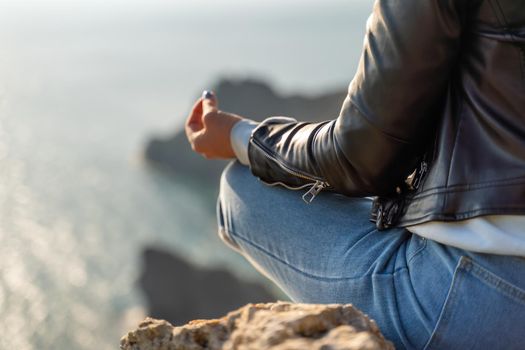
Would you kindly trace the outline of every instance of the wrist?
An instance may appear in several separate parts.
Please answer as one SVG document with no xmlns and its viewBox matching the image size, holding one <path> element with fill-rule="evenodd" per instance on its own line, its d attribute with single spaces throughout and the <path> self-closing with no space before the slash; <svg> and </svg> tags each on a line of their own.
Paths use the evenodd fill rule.
<svg viewBox="0 0 525 350">
<path fill-rule="evenodd" d="M 240 118 L 233 126 L 230 132 L 230 139 L 231 147 L 235 157 L 243 164 L 249 166 L 248 149 L 249 140 L 251 136 L 252 131 L 257 127 L 258 123 L 252 120 L 245 118 Z"/>
</svg>

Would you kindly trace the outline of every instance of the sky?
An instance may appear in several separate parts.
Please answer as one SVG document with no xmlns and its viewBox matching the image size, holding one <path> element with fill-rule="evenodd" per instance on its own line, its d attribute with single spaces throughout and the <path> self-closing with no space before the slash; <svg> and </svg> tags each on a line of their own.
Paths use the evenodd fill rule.
<svg viewBox="0 0 525 350">
<path fill-rule="evenodd" d="M 0 0 L 0 8 L 3 10 L 16 9 L 31 10 L 35 11 L 63 9 L 78 9 L 95 10 L 99 9 L 107 11 L 131 11 L 152 9 L 156 8 L 180 10 L 183 11 L 201 11 L 205 12 L 224 11 L 240 11 L 256 9 L 270 9 L 274 11 L 284 8 L 289 9 L 295 7 L 299 10 L 307 8 L 320 8 L 328 6 L 332 4 L 356 3 L 363 2 L 363 0 L 352 0 L 348 1 L 338 0 L 230 0 Z"/>
<path fill-rule="evenodd" d="M 182 18 L 187 14 L 194 18 L 196 14 L 202 16 L 202 20 L 222 18 L 228 19 L 230 24 L 247 20 L 262 19 L 266 21 L 270 18 L 277 20 L 294 12 L 298 14 L 310 15 L 320 13 L 333 13 L 334 8 L 354 8 L 359 4 L 371 4 L 373 0 L 0 0 L 0 30 L 14 26 L 26 26 L 31 27 L 41 21 L 47 22 L 56 20 L 60 22 L 91 20 L 95 18 L 99 21 L 111 20 L 117 17 L 132 20 L 145 17 L 152 14 L 161 14 L 171 19 L 175 17 Z"/>
</svg>

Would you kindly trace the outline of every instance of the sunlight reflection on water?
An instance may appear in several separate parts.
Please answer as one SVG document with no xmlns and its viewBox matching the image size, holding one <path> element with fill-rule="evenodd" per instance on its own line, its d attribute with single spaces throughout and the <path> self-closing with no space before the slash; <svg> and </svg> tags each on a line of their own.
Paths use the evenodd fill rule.
<svg viewBox="0 0 525 350">
<path fill-rule="evenodd" d="M 148 243 L 165 246 L 194 263 L 204 265 L 226 265 L 245 278 L 257 278 L 251 268 L 221 244 L 215 234 L 214 201 L 209 189 L 192 189 L 185 179 L 171 179 L 135 161 L 148 134 L 153 131 L 178 129 L 186 110 L 197 93 L 224 72 L 235 75 L 253 74 L 268 77 L 282 90 L 314 91 L 347 83 L 355 68 L 370 1 L 337 2 L 338 6 L 318 6 L 321 10 L 302 13 L 300 8 L 272 12 L 271 8 L 260 13 L 247 11 L 236 25 L 243 25 L 242 30 L 234 26 L 216 26 L 221 21 L 199 22 L 198 28 L 187 27 L 198 19 L 159 9 L 143 12 L 107 13 L 87 4 L 90 11 L 64 1 L 54 1 L 52 7 L 37 6 L 29 13 L 31 6 L 11 1 L 18 17 L 10 19 L 7 5 L 0 15 L 0 133 L 0 320 L 0 349 L 115 349 L 121 334 L 144 315 L 143 301 L 136 286 L 141 249 Z M 193 54 L 202 46 L 217 54 L 212 64 L 205 55 Z M 124 4 L 115 0 L 117 10 Z"/>
</svg>

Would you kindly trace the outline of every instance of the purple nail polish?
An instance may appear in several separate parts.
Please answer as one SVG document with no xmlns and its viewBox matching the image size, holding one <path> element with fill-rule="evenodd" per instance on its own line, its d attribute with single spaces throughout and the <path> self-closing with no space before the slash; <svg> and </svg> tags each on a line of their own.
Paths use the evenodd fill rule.
<svg viewBox="0 0 525 350">
<path fill-rule="evenodd" d="M 202 96 L 205 99 L 213 99 L 215 97 L 213 92 L 208 90 L 204 90 Z"/>
</svg>

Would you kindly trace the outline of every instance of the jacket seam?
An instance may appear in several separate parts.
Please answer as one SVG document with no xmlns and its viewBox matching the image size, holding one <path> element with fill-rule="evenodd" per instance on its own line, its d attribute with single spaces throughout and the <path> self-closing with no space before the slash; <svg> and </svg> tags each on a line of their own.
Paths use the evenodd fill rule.
<svg viewBox="0 0 525 350">
<path fill-rule="evenodd" d="M 358 113 L 359 116 L 364 120 L 373 128 L 378 131 L 385 136 L 397 142 L 410 145 L 414 144 L 414 143 L 392 135 L 387 132 L 383 130 L 369 119 L 368 117 L 352 99 L 351 96 L 349 100 L 351 105 L 355 108 Z"/>
<path fill-rule="evenodd" d="M 427 189 L 420 192 L 413 196 L 411 199 L 415 200 L 425 198 L 431 195 L 442 193 L 465 192 L 465 191 L 474 190 L 480 189 L 492 186 L 501 187 L 513 185 L 519 185 L 525 183 L 525 176 L 520 176 L 518 177 L 510 178 L 502 180 L 496 181 L 491 181 L 469 184 L 462 184 L 447 186 L 440 186 Z"/>
<path fill-rule="evenodd" d="M 329 120 L 321 122 L 314 129 L 312 133 L 311 140 L 311 141 L 307 146 L 307 153 L 313 162 L 313 166 L 317 172 L 317 173 L 322 174 L 322 170 L 319 165 L 319 161 L 315 158 L 315 153 L 312 146 L 317 138 L 318 135 L 321 130 L 327 125 L 328 125 L 334 121 L 332 120 Z M 331 128 L 334 126 L 332 125 L 329 127 Z M 325 176 L 320 176 L 323 177 Z"/>
<path fill-rule="evenodd" d="M 499 0 L 489 0 L 492 10 L 496 17 L 506 36 L 508 36 L 510 40 L 516 47 L 518 55 L 519 64 L 522 80 L 525 81 L 525 47 L 517 41 L 513 32 L 506 17 L 505 13 L 501 5 Z M 497 14 L 498 10 L 501 17 L 501 20 Z M 497 4 L 497 10 L 495 7 Z"/>
<path fill-rule="evenodd" d="M 452 149 L 450 159 L 450 163 L 449 168 L 447 173 L 447 177 L 445 183 L 445 187 L 449 188 L 449 182 L 450 176 L 452 169 L 457 146 L 457 144 L 461 130 L 461 126 L 463 122 L 463 116 L 464 104 L 462 98 L 460 102 L 461 104 L 458 115 L 459 119 Z M 446 200 L 445 198 L 442 205 L 442 210 L 446 205 Z"/>
<path fill-rule="evenodd" d="M 494 0 L 500 12 L 503 22 L 505 31 L 512 37 L 512 36 L 509 32 L 509 22 L 506 17 L 505 12 L 503 9 L 499 0 Z"/>
<path fill-rule="evenodd" d="M 456 152 L 457 144 L 461 130 L 461 127 L 463 123 L 464 102 L 463 98 L 459 101 L 460 105 L 459 107 L 458 116 L 459 120 L 457 124 L 457 129 L 454 138 L 454 142 L 452 148 L 450 157 L 450 161 L 448 170 L 447 175 L 445 182 L 445 186 L 448 187 L 449 183 L 450 176 L 452 169 L 454 158 Z M 445 208 L 446 204 L 446 198 L 445 198 L 442 204 L 442 210 Z M 453 83 L 452 81 L 451 84 Z"/>
<path fill-rule="evenodd" d="M 525 214 L 525 206 L 521 207 L 489 207 L 481 209 L 478 209 L 461 212 L 456 212 L 451 214 L 435 213 L 430 213 L 422 216 L 418 216 L 412 219 L 401 219 L 396 226 L 397 227 L 410 228 L 408 227 L 426 223 L 430 221 L 435 221 L 452 222 L 465 220 L 486 215 L 506 215 Z"/>
<path fill-rule="evenodd" d="M 505 29 L 506 26 L 504 22 L 500 17 L 502 14 L 498 12 L 495 6 L 494 1 L 495 0 L 489 0 L 488 3 L 489 3 L 494 15 L 500 26 L 501 27 L 502 27 Z"/>
</svg>

